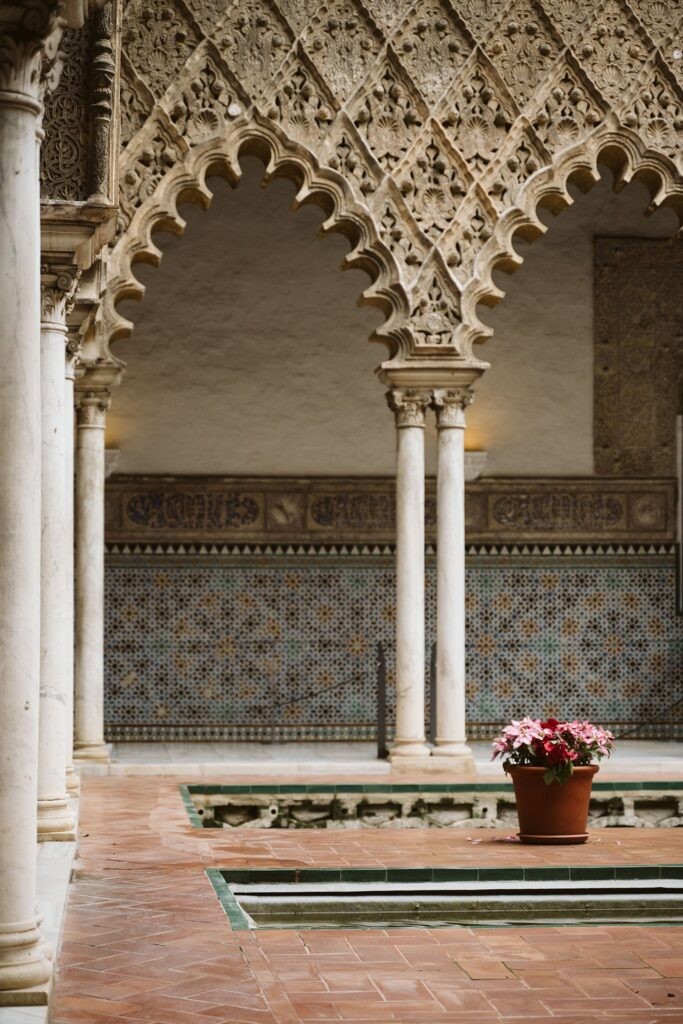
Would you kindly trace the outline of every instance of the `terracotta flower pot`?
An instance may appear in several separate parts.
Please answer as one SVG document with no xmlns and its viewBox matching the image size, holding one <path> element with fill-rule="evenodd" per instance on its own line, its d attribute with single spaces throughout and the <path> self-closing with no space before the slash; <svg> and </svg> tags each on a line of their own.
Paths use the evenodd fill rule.
<svg viewBox="0 0 683 1024">
<path fill-rule="evenodd" d="M 513 781 L 520 827 L 519 838 L 522 843 L 533 844 L 573 844 L 584 843 L 589 838 L 586 828 L 593 777 L 598 770 L 598 765 L 578 766 L 565 784 L 553 781 L 549 786 L 544 783 L 545 767 L 518 766 L 508 768 Z"/>
</svg>

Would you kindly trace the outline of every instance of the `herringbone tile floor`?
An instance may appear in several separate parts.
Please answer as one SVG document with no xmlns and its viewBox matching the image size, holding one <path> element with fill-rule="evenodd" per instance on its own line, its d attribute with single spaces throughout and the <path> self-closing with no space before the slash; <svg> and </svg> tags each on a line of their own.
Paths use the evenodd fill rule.
<svg viewBox="0 0 683 1024">
<path fill-rule="evenodd" d="M 639 863 L 683 862 L 683 837 L 675 830 L 611 830 L 594 837 L 588 846 L 561 849 L 521 847 L 497 833 L 414 830 L 405 833 L 262 830 L 241 834 L 191 828 L 174 781 L 158 778 L 85 779 L 82 793 L 80 854 L 69 900 L 51 1017 L 52 1024 L 258 1024 L 303 1024 L 310 1021 L 500 1024 L 560 1021 L 582 1024 L 598 1021 L 683 1024 L 683 928 L 659 926 L 475 929 L 425 929 L 232 932 L 204 872 L 204 867 L 347 865 L 387 866 Z"/>
</svg>

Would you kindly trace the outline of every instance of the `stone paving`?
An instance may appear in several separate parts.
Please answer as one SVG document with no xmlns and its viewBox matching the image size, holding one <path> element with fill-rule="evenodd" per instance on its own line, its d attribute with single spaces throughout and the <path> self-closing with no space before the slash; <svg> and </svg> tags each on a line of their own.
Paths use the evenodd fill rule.
<svg viewBox="0 0 683 1024">
<path fill-rule="evenodd" d="M 564 1021 L 579 1024 L 597 1021 L 683 1024 L 683 927 L 600 927 L 350 930 L 232 932 L 204 871 L 204 867 L 389 866 L 509 866 L 555 864 L 646 864 L 683 862 L 683 838 L 679 830 L 616 829 L 593 836 L 585 847 L 522 847 L 499 833 L 422 830 L 388 834 L 378 829 L 348 832 L 255 830 L 240 834 L 191 828 L 174 780 L 149 778 L 94 778 L 83 781 L 79 856 L 70 893 L 51 1016 L 51 1024 L 110 1024 L 129 1021 L 150 1024 L 297 1024 L 322 1021 L 421 1024 Z"/>
</svg>

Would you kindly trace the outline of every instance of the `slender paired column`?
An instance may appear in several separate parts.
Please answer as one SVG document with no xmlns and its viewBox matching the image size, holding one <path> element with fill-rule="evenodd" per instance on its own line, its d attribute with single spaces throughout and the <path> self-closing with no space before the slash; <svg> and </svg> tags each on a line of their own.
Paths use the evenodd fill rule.
<svg viewBox="0 0 683 1024">
<path fill-rule="evenodd" d="M 65 492 L 65 537 L 66 549 L 64 558 L 65 620 L 65 634 L 67 638 L 64 654 L 65 661 L 64 670 L 66 681 L 66 778 L 67 792 L 76 793 L 80 790 L 80 780 L 73 763 L 74 729 L 73 725 L 74 709 L 74 655 L 75 631 L 74 554 L 74 389 L 76 360 L 79 349 L 79 338 L 68 335 L 66 348 L 64 390 Z"/>
<path fill-rule="evenodd" d="M 109 748 L 104 742 L 104 503 L 106 413 L 110 402 L 109 391 L 84 389 L 76 394 L 76 483 L 75 502 L 76 538 L 75 581 L 76 606 L 75 689 L 75 721 L 74 752 L 76 759 L 106 761 L 109 757 Z"/>
<path fill-rule="evenodd" d="M 424 494 L 424 434 L 425 412 L 429 402 L 429 393 L 416 389 L 393 388 L 387 395 L 390 408 L 394 413 L 397 431 L 396 536 L 397 605 L 396 612 L 396 733 L 390 759 L 427 757 L 430 751 L 425 742 L 424 717 L 425 663 Z"/>
<path fill-rule="evenodd" d="M 52 6 L 39 3 L 32 5 L 0 4 L 0 386 L 0 993 L 44 984 L 51 970 L 36 914 L 36 825 L 40 644 L 41 462 L 40 255 L 37 138 L 41 108 L 39 89 L 43 42 L 51 28 Z"/>
<path fill-rule="evenodd" d="M 66 788 L 67 720 L 69 679 L 66 653 L 72 641 L 67 613 L 66 563 L 69 557 L 66 516 L 66 475 L 65 386 L 66 316 L 68 303 L 73 299 L 78 273 L 76 266 L 42 266 L 41 301 L 41 390 L 42 434 L 41 529 L 41 632 L 40 655 L 40 712 L 38 778 L 38 839 L 74 838 L 75 820 Z"/>
<path fill-rule="evenodd" d="M 437 516 L 437 687 L 436 700 L 437 732 L 433 756 L 455 758 L 454 766 L 462 770 L 474 770 L 474 762 L 466 740 L 465 613 L 465 490 L 464 457 L 465 412 L 473 397 L 472 391 L 467 386 L 433 391 L 433 406 L 436 413 L 438 437 Z"/>
</svg>

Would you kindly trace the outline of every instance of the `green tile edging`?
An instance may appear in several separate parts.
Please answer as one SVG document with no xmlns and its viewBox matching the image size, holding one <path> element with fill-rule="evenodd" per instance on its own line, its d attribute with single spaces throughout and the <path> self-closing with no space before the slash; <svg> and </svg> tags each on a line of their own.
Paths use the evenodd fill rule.
<svg viewBox="0 0 683 1024">
<path fill-rule="evenodd" d="M 186 811 L 188 815 L 192 827 L 203 829 L 203 824 L 202 819 L 198 812 L 190 794 L 190 790 L 194 788 L 182 783 L 178 788 Z M 199 791 L 204 792 L 200 787 Z"/>
<path fill-rule="evenodd" d="M 220 870 L 215 868 L 207 868 L 205 873 L 210 882 L 233 931 L 249 930 L 250 926 L 249 921 L 232 892 L 230 887 Z"/>
<path fill-rule="evenodd" d="M 513 797 L 513 785 L 509 782 L 502 781 L 498 783 L 364 783 L 331 784 L 327 783 L 230 785 L 197 783 L 179 785 L 179 791 L 192 826 L 196 828 L 203 828 L 203 823 L 192 798 L 192 794 L 216 795 L 313 794 L 341 795 L 345 794 L 414 793 L 434 793 L 451 794 L 474 793 L 501 793 Z M 683 780 L 656 780 L 658 781 L 594 782 L 592 787 L 595 792 L 602 792 L 683 791 Z"/>
<path fill-rule="evenodd" d="M 386 883 L 437 882 L 579 881 L 666 879 L 683 879 L 683 864 L 663 865 L 635 865 L 595 865 L 555 867 L 475 868 L 430 867 L 426 868 L 364 868 L 360 867 L 324 868 L 298 868 L 208 869 L 207 874 L 213 872 L 221 876 L 224 886 L 229 889 L 230 884 L 258 884 L 277 883 L 281 884 L 342 882 Z M 231 900 L 235 902 L 234 896 L 230 893 Z M 222 897 L 214 885 L 222 902 Z"/>
</svg>

